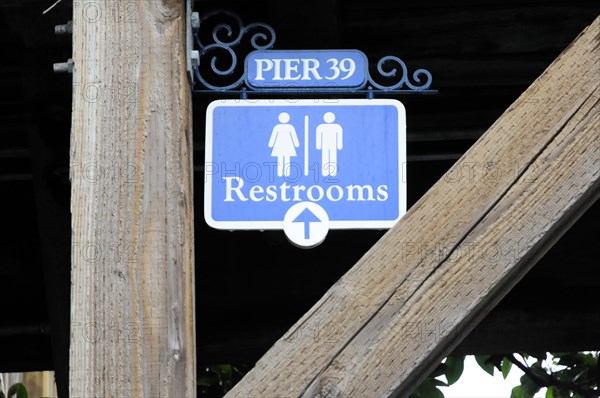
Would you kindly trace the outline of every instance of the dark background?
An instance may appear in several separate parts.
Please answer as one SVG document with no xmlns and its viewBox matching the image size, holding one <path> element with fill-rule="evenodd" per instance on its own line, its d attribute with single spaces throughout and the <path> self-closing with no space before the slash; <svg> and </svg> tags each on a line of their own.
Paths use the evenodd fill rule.
<svg viewBox="0 0 600 398">
<path fill-rule="evenodd" d="M 406 62 L 410 72 L 422 67 L 433 73 L 432 89 L 440 90 L 438 95 L 383 96 L 400 99 L 407 110 L 408 160 L 407 170 L 409 206 L 422 196 L 587 25 L 600 14 L 598 1 L 490 1 L 420 2 L 380 1 L 272 1 L 196 1 L 193 8 L 203 14 L 218 8 L 237 12 L 244 23 L 265 22 L 276 31 L 275 49 L 357 49 L 365 52 L 373 66 L 384 55 L 396 55 Z M 71 74 L 53 74 L 52 64 L 71 57 L 71 36 L 54 36 L 54 25 L 66 23 L 72 16 L 71 2 L 65 0 L 45 15 L 41 13 L 54 2 L 37 0 L 6 0 L 0 3 L 0 43 L 3 49 L 0 67 L 0 212 L 3 227 L 0 233 L 0 371 L 56 369 L 60 391 L 65 391 L 68 365 L 70 274 L 69 161 L 68 154 L 71 101 Z M 199 368 L 214 363 L 253 363 L 371 247 L 385 231 L 331 231 L 323 244 L 312 250 L 300 250 L 288 243 L 282 232 L 235 232 L 211 230 L 203 220 L 204 115 L 207 103 L 217 98 L 235 98 L 225 94 L 194 94 L 194 139 L 196 247 L 197 349 Z M 498 353 L 522 350 L 591 350 L 600 348 L 600 319 L 595 298 L 599 283 L 596 277 L 599 209 L 596 203 L 456 350 L 465 353 Z"/>
</svg>

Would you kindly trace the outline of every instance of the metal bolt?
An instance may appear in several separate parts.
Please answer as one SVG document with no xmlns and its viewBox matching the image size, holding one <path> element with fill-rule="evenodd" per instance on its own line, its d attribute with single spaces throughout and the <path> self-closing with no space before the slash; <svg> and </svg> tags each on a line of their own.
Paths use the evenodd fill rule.
<svg viewBox="0 0 600 398">
<path fill-rule="evenodd" d="M 192 67 L 199 67 L 200 61 L 200 55 L 198 50 L 192 50 L 190 56 L 191 54 L 191 61 Z"/>
<path fill-rule="evenodd" d="M 192 12 L 191 15 L 191 25 L 193 29 L 199 29 L 200 27 L 200 20 L 199 13 L 197 12 Z"/>
<path fill-rule="evenodd" d="M 66 24 L 56 25 L 55 28 L 55 34 L 58 35 L 68 34 L 72 34 L 73 29 L 73 25 L 72 21 L 68 21 Z"/>
<path fill-rule="evenodd" d="M 55 73 L 72 73 L 73 71 L 73 61 L 70 57 L 67 62 L 55 63 L 53 65 L 53 69 Z"/>
</svg>

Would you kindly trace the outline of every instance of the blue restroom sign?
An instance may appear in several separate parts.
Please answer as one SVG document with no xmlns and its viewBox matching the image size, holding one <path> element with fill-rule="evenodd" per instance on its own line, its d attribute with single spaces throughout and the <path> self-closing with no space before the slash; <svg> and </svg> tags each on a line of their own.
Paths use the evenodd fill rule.
<svg viewBox="0 0 600 398">
<path fill-rule="evenodd" d="M 335 100 L 220 100 L 212 102 L 207 109 L 206 128 L 204 213 L 207 223 L 214 228 L 232 230 L 257 230 L 282 229 L 293 243 L 301 247 L 314 247 L 323 241 L 329 229 L 384 229 L 392 227 L 406 211 L 406 186 L 402 176 L 402 167 L 406 160 L 406 137 L 405 109 L 399 101 L 388 99 L 339 99 Z"/>
</svg>

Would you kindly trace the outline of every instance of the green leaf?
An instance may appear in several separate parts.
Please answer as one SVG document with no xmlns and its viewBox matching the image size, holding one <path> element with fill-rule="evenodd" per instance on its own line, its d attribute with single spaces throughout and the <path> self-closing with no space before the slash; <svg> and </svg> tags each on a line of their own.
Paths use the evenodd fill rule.
<svg viewBox="0 0 600 398">
<path fill-rule="evenodd" d="M 507 358 L 504 358 L 502 361 L 502 367 L 501 372 L 504 379 L 506 379 L 508 376 L 512 366 L 512 362 Z"/>
<path fill-rule="evenodd" d="M 511 394 L 510 398 L 531 398 L 534 396 L 532 395 L 527 395 L 526 391 L 524 390 L 522 386 L 516 386 L 511 390 Z"/>
<path fill-rule="evenodd" d="M 426 398 L 444 398 L 443 392 L 436 387 L 431 379 L 426 379 L 417 389 L 414 393 L 415 397 Z"/>
<path fill-rule="evenodd" d="M 448 385 L 454 384 L 461 376 L 464 370 L 464 362 L 465 356 L 449 356 L 444 363 L 446 366 L 446 371 L 445 375 L 447 380 Z"/>
<path fill-rule="evenodd" d="M 434 378 L 443 375 L 445 375 L 446 371 L 446 367 L 445 363 L 440 363 L 428 377 L 433 379 Z"/>
<path fill-rule="evenodd" d="M 499 371 L 501 371 L 502 365 L 502 361 L 504 357 L 501 355 L 491 355 L 487 360 L 486 362 L 491 364 Z"/>
<path fill-rule="evenodd" d="M 529 394 L 525 396 L 527 397 L 531 397 L 541 389 L 541 387 L 527 375 L 523 374 L 520 379 L 522 389 L 525 394 Z"/>
<path fill-rule="evenodd" d="M 543 380 L 547 380 L 548 379 L 548 375 L 547 373 L 542 366 L 538 363 L 533 363 L 530 368 L 532 373 Z"/>
<path fill-rule="evenodd" d="M 555 377 L 559 380 L 567 382 L 578 382 L 579 378 L 580 380 L 589 369 L 581 366 L 576 366 L 578 367 L 567 368 L 558 372 L 554 373 Z"/>
<path fill-rule="evenodd" d="M 558 390 L 553 386 L 549 387 L 548 386 L 546 393 L 545 398 L 560 398 Z"/>
<path fill-rule="evenodd" d="M 489 355 L 476 355 L 475 357 L 476 361 L 482 369 L 488 373 L 493 376 L 495 368 L 493 364 L 486 361 L 491 358 L 490 357 Z"/>
<path fill-rule="evenodd" d="M 580 353 L 579 356 L 581 363 L 585 366 L 591 367 L 595 367 L 597 363 L 595 358 L 592 354 L 586 353 Z"/>
<path fill-rule="evenodd" d="M 442 386 L 447 387 L 448 385 L 447 383 L 441 380 L 437 379 L 432 379 L 432 383 L 436 386 Z"/>
<path fill-rule="evenodd" d="M 13 398 L 11 397 L 16 396 L 16 398 L 28 398 L 28 393 L 25 387 L 22 383 L 16 383 L 11 386 L 8 392 L 8 398 Z"/>
</svg>

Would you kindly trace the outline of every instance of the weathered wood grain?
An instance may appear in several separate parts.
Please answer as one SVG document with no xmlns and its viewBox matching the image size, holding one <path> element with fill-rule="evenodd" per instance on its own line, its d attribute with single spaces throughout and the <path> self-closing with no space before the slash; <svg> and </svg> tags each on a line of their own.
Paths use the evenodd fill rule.
<svg viewBox="0 0 600 398">
<path fill-rule="evenodd" d="M 184 1 L 123 2 L 107 1 L 74 2 L 73 35 L 74 79 L 71 140 L 72 284 L 70 368 L 70 395 L 74 397 L 195 397 L 195 336 L 191 132 L 191 96 L 186 74 Z"/>
<path fill-rule="evenodd" d="M 406 396 L 428 373 L 509 290 L 537 260 L 600 194 L 600 98 L 599 18 L 538 78 L 424 197 L 345 275 L 264 356 L 255 367 L 227 396 L 232 397 L 373 397 Z"/>
</svg>

